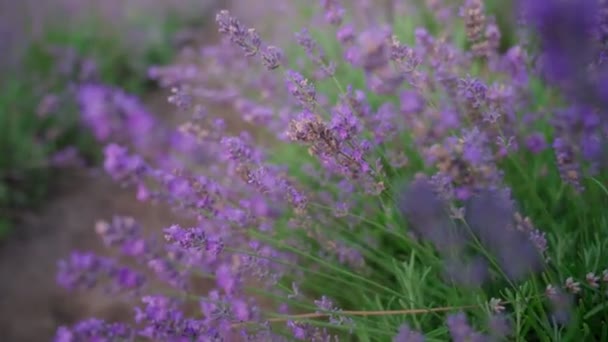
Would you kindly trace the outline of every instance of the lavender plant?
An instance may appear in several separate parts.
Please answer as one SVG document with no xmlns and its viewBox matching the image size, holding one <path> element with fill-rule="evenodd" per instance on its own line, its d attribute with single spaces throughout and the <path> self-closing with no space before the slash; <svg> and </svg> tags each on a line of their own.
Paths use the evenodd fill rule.
<svg viewBox="0 0 608 342">
<path fill-rule="evenodd" d="M 296 31 L 292 45 L 281 49 L 225 10 L 215 18 L 223 39 L 218 45 L 192 51 L 185 63 L 150 70 L 151 76 L 173 91 L 169 101 L 193 117 L 179 129 L 194 149 L 166 140 L 172 151 L 152 148 L 152 156 L 144 156 L 138 143 L 132 149 L 112 143 L 105 148 L 105 170 L 117 181 L 137 188 L 140 200 L 166 203 L 197 223 L 189 227 L 173 225 L 156 236 L 145 236 L 135 220 L 119 216 L 95 227 L 105 244 L 137 262 L 129 268 L 112 258 L 77 252 L 59 263 L 58 282 L 69 289 L 100 288 L 135 299 L 133 324 L 89 320 L 58 330 L 56 341 L 130 341 L 142 339 L 164 341 L 397 341 L 602 340 L 608 338 L 606 302 L 608 279 L 606 226 L 608 221 L 606 123 L 603 1 L 554 1 L 522 2 L 515 13 L 528 32 L 518 44 L 501 48 L 501 28 L 482 0 L 444 1 L 388 3 L 382 9 L 367 1 L 323 0 L 309 27 Z"/>
</svg>

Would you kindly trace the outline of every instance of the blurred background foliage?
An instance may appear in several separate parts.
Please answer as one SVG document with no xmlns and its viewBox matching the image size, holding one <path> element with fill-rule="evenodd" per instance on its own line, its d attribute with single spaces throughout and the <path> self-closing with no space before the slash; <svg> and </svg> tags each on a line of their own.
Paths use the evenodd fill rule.
<svg viewBox="0 0 608 342">
<path fill-rule="evenodd" d="M 94 82 L 121 88 L 130 93 L 141 95 L 154 90 L 155 85 L 147 77 L 148 66 L 169 63 L 178 50 L 175 38 L 179 33 L 204 24 L 203 15 L 213 2 L 208 0 L 162 1 L 86 1 L 55 0 L 47 2 L 0 2 L 0 34 L 3 60 L 0 64 L 0 239 L 6 236 L 17 221 L 23 208 L 35 208 L 47 196 L 52 179 L 59 170 L 53 168 L 54 159 L 78 155 L 78 159 L 88 164 L 98 161 L 99 151 L 94 140 L 80 124 L 75 94 L 76 86 L 82 82 Z"/>
</svg>

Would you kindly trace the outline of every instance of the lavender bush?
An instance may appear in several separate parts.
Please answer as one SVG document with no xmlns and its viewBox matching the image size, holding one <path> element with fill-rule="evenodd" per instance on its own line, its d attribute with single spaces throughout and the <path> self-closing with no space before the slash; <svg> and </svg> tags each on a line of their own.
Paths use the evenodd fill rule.
<svg viewBox="0 0 608 342">
<path fill-rule="evenodd" d="M 56 341 L 292 341 L 395 341 L 602 340 L 608 338 L 606 300 L 608 284 L 606 227 L 608 223 L 607 150 L 605 39 L 607 6 L 603 1 L 538 1 L 515 4 L 512 19 L 496 18 L 481 0 L 392 2 L 323 0 L 310 17 L 310 27 L 298 30 L 290 44 L 278 47 L 225 10 L 217 13 L 216 21 L 223 40 L 216 46 L 187 50 L 181 64 L 150 69 L 150 75 L 172 91 L 169 101 L 191 116 L 176 136 L 148 123 L 124 146 L 110 142 L 105 149 L 105 170 L 118 182 L 136 188 L 138 200 L 168 204 L 197 224 L 167 227 L 159 236 L 146 236 L 133 218 L 116 217 L 95 227 L 105 244 L 135 261 L 127 266 L 119 260 L 78 251 L 59 263 L 58 283 L 73 291 L 97 287 L 134 301 L 134 321 L 114 323 L 91 319 L 57 330 Z M 85 116 L 90 118 L 98 106 L 118 104 L 91 99 L 96 89 L 83 89 Z M 115 115 L 100 115 L 90 123 L 100 131 L 110 132 Z M 294 2 L 291 13 L 310 13 L 305 9 Z M 512 15 L 506 9 L 496 15 Z"/>
</svg>

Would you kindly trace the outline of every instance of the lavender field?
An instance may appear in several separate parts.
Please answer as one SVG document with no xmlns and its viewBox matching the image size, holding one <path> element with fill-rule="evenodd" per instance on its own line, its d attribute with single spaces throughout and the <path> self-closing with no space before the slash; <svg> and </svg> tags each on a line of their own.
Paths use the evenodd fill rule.
<svg viewBox="0 0 608 342">
<path fill-rule="evenodd" d="M 422 0 L 86 1 L 55 0 L 51 2 L 0 2 L 0 35 L 4 52 L 0 88 L 0 341 L 112 342 L 117 341 L 395 341 L 608 341 L 608 92 L 608 3 L 602 0 Z"/>
</svg>

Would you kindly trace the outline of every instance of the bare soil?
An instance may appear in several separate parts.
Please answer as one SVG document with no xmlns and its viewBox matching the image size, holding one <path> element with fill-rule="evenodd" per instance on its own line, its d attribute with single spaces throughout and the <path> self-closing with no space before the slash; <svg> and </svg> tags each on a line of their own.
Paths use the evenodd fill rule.
<svg viewBox="0 0 608 342">
<path fill-rule="evenodd" d="M 85 317 L 93 316 L 119 322 L 130 317 L 131 313 L 123 302 L 109 298 L 101 293 L 87 293 L 79 294 L 69 293 L 55 284 L 55 277 L 57 260 L 67 256 L 73 250 L 88 250 L 104 252 L 101 244 L 94 232 L 94 225 L 97 220 L 110 218 L 114 215 L 134 216 L 146 229 L 157 231 L 177 221 L 173 213 L 166 209 L 137 201 L 132 190 L 122 188 L 102 174 L 91 174 L 85 170 L 74 170 L 66 172 L 56 179 L 55 192 L 41 211 L 29 214 L 17 228 L 17 233 L 0 247 L 0 341 L 11 342 L 50 341 L 58 326 L 72 323 Z"/>
</svg>

